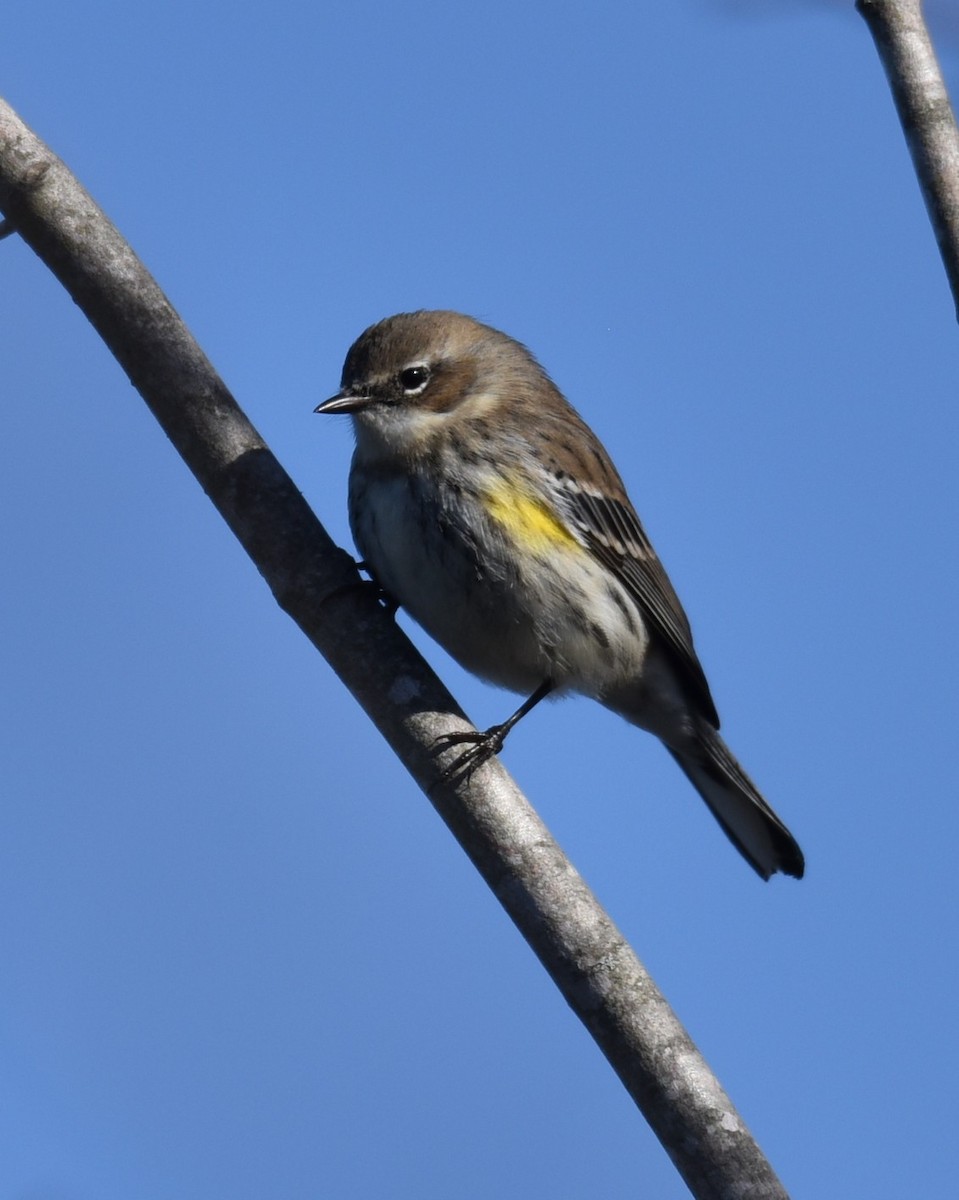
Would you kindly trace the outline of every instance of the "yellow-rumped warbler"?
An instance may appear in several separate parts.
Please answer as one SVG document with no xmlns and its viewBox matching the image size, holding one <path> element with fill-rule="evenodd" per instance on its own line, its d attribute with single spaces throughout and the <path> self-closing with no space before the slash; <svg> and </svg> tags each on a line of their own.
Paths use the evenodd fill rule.
<svg viewBox="0 0 959 1200">
<path fill-rule="evenodd" d="M 719 721 L 683 610 L 604 448 L 525 347 L 503 333 L 456 312 L 421 311 L 390 317 L 367 329 L 348 351 L 338 394 L 317 407 L 316 412 L 352 414 L 356 440 L 349 485 L 350 523 L 356 543 L 374 578 L 466 669 L 530 698 L 508 721 L 481 735 L 483 748 L 497 750 L 514 722 L 550 692 L 579 691 L 661 738 L 737 848 L 764 879 L 777 871 L 801 878 L 805 863 L 798 844 L 743 771 L 717 732 Z"/>
</svg>

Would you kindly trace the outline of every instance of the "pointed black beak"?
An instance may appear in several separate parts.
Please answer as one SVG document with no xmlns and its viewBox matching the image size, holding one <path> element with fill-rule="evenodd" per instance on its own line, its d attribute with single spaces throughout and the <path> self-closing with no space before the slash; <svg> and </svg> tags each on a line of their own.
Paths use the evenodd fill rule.
<svg viewBox="0 0 959 1200">
<path fill-rule="evenodd" d="M 357 393 L 348 390 L 344 390 L 319 405 L 314 409 L 314 413 L 327 414 L 340 414 L 357 412 L 370 405 L 374 398 L 367 394 Z"/>
</svg>

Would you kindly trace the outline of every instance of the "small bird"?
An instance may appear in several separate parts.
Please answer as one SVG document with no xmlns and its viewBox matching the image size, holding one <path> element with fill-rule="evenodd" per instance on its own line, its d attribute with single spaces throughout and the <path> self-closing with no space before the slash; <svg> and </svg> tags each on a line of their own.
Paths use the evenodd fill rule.
<svg viewBox="0 0 959 1200">
<path fill-rule="evenodd" d="M 765 880 L 778 871 L 801 879 L 805 862 L 798 844 L 737 762 L 718 733 L 719 719 L 692 640 L 689 622 L 605 449 L 525 346 L 503 333 L 455 311 L 421 311 L 393 315 L 368 328 L 348 350 L 338 393 L 314 411 L 352 415 L 356 441 L 349 482 L 349 522 L 364 563 L 380 586 L 465 668 L 500 686 L 529 695 L 525 703 L 504 723 L 474 737 L 483 758 L 498 750 L 516 722 L 547 695 L 574 691 L 588 696 L 661 739 L 736 847 Z"/>
</svg>

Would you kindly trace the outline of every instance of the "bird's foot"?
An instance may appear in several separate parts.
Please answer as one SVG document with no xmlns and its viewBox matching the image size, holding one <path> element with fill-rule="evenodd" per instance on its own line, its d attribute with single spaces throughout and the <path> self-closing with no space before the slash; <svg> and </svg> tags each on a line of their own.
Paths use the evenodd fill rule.
<svg viewBox="0 0 959 1200">
<path fill-rule="evenodd" d="M 373 586 L 376 590 L 378 600 L 391 616 L 395 616 L 400 606 L 398 601 L 387 591 L 379 581 L 369 564 L 362 560 L 356 562 L 357 569 L 366 573 L 369 579 L 360 581 L 360 585 Z"/>
<path fill-rule="evenodd" d="M 443 770 L 441 777 L 445 782 L 459 776 L 464 776 L 468 779 L 473 773 L 501 751 L 511 725 L 507 722 L 491 727 L 483 732 L 474 730 L 445 734 L 438 737 L 434 744 L 435 748 L 439 752 L 456 745 L 465 745 L 469 747 Z"/>
<path fill-rule="evenodd" d="M 390 616 L 395 616 L 400 604 L 381 585 L 365 562 L 359 561 L 353 564 L 358 571 L 364 571 L 369 577 L 365 579 L 361 578 L 355 578 L 330 590 L 323 598 L 324 603 L 330 599 L 346 593 L 361 589 L 368 594 L 370 589 L 374 590 L 376 599 L 387 611 Z"/>
</svg>

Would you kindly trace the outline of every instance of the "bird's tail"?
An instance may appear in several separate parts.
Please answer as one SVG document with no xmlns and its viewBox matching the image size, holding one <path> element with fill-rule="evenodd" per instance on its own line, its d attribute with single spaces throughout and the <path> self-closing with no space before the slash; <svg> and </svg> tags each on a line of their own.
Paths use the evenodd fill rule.
<svg viewBox="0 0 959 1200">
<path fill-rule="evenodd" d="M 764 880 L 777 871 L 801 879 L 804 872 L 804 855 L 792 835 L 743 770 L 717 732 L 705 724 L 697 732 L 696 740 L 680 749 L 667 748 L 706 803 L 729 838 Z"/>
</svg>

